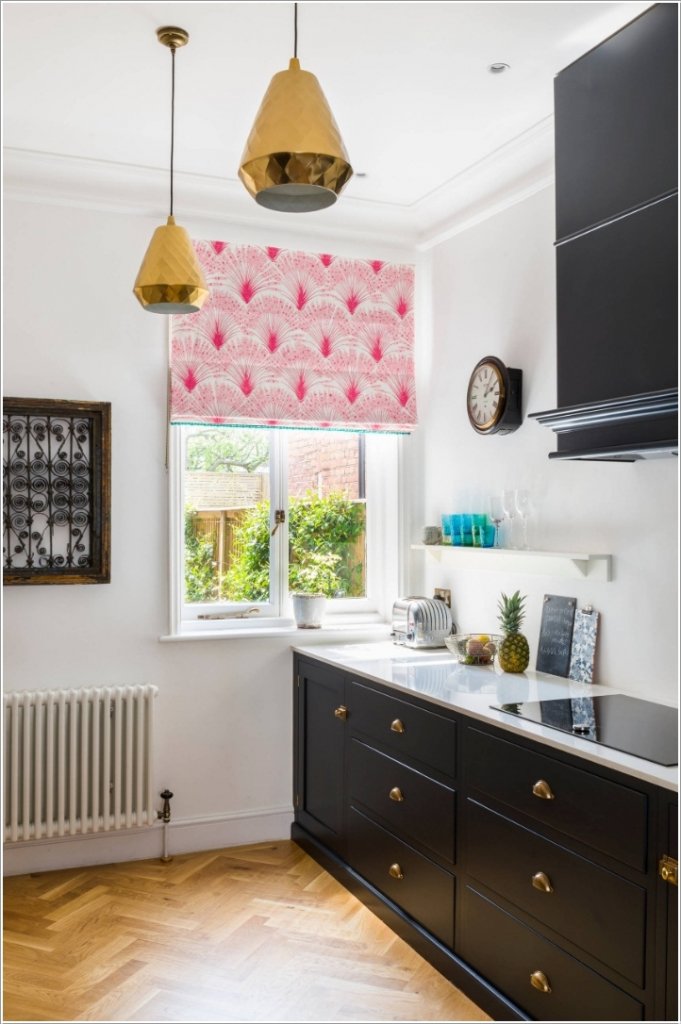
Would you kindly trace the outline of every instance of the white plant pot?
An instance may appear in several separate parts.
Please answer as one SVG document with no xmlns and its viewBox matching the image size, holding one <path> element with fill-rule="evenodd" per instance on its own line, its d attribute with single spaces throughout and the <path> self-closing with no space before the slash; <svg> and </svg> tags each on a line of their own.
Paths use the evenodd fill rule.
<svg viewBox="0 0 681 1024">
<path fill-rule="evenodd" d="M 326 603 L 326 596 L 318 594 L 294 594 L 292 596 L 294 617 L 298 628 L 312 629 L 321 628 L 323 615 Z"/>
</svg>

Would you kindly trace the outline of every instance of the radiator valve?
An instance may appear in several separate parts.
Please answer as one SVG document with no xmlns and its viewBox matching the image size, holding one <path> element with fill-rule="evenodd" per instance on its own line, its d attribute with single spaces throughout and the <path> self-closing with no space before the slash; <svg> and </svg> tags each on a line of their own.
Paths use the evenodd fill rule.
<svg viewBox="0 0 681 1024">
<path fill-rule="evenodd" d="M 169 823 L 171 819 L 170 802 L 174 794 L 167 789 L 166 789 L 159 794 L 164 801 L 162 810 L 157 812 L 158 818 L 163 820 L 164 823 Z"/>
</svg>

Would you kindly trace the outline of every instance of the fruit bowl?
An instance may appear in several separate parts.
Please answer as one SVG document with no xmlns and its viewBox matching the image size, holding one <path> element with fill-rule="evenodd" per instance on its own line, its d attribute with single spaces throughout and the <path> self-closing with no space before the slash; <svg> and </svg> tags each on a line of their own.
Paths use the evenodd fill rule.
<svg viewBox="0 0 681 1024">
<path fill-rule="evenodd" d="M 453 634 L 445 638 L 446 646 L 460 664 L 471 665 L 488 665 L 493 663 L 494 658 L 503 639 L 501 635 L 485 633 L 468 633 L 464 634 Z"/>
</svg>

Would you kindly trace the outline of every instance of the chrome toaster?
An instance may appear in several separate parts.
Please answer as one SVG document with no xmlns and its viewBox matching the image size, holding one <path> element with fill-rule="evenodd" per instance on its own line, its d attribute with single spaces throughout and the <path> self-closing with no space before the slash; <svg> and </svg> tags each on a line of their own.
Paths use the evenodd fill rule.
<svg viewBox="0 0 681 1024">
<path fill-rule="evenodd" d="M 392 635 L 395 643 L 413 648 L 436 648 L 445 646 L 445 637 L 452 633 L 452 622 L 451 611 L 443 600 L 415 596 L 411 596 L 395 600 L 392 612 Z"/>
</svg>

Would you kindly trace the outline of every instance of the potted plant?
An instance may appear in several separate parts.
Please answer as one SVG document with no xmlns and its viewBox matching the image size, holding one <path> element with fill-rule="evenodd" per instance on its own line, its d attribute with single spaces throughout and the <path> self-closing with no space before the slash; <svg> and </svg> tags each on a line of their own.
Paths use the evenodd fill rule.
<svg viewBox="0 0 681 1024">
<path fill-rule="evenodd" d="M 293 605 L 294 617 L 298 628 L 321 628 L 323 614 L 327 598 L 335 596 L 339 589 L 339 581 L 336 569 L 341 557 L 332 553 L 304 552 L 299 557 L 299 561 L 290 564 L 289 581 Z"/>
</svg>

